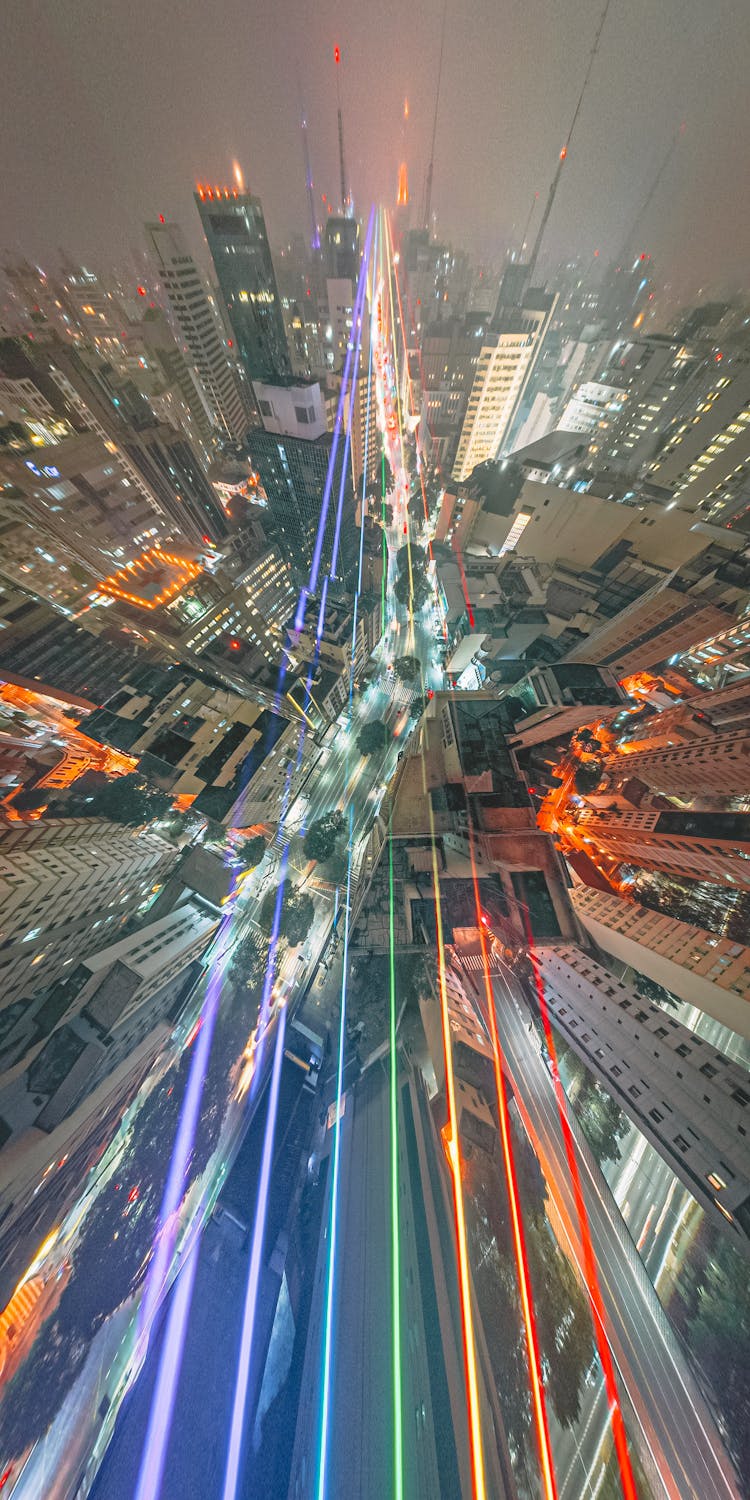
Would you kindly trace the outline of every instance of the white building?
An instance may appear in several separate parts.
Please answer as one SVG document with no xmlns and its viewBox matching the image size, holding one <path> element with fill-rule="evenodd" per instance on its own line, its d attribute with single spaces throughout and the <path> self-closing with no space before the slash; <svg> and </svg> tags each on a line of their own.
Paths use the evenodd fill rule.
<svg viewBox="0 0 750 1500">
<path fill-rule="evenodd" d="M 466 479 L 476 466 L 499 455 L 508 437 L 526 385 L 539 353 L 557 299 L 542 292 L 529 292 L 520 308 L 500 308 L 491 328 L 483 333 L 474 378 L 462 427 L 452 477 L 459 481 Z"/>
<path fill-rule="evenodd" d="M 588 380 L 578 386 L 564 408 L 556 425 L 559 430 L 588 434 L 607 429 L 615 416 L 621 412 L 626 398 L 626 392 L 618 387 Z"/>
<path fill-rule="evenodd" d="M 739 1035 L 750 1038 L 750 949 L 698 927 L 604 891 L 577 884 L 571 891 L 571 900 L 584 927 L 599 948 L 653 980 L 689 1005 L 694 1006 Z"/>
<path fill-rule="evenodd" d="M 179 855 L 176 848 L 152 832 L 96 819 L 52 819 L 0 829 L 0 1039 L 4 1036 L 18 1001 L 27 1009 L 29 995 L 38 994 L 107 937 L 112 939 L 124 922 L 136 912 L 162 884 Z"/>
<path fill-rule="evenodd" d="M 185 245 L 180 229 L 175 225 L 158 222 L 145 225 L 148 242 L 178 330 L 193 363 L 213 414 L 215 426 L 231 441 L 241 442 L 246 435 L 252 416 L 252 401 L 224 344 L 218 318 L 209 301 L 197 266 Z"/>
<path fill-rule="evenodd" d="M 256 380 L 253 385 L 264 429 L 268 432 L 312 441 L 322 436 L 328 431 L 325 400 L 319 381 L 304 381 L 292 379 L 282 384 L 273 384 Z"/>
<path fill-rule="evenodd" d="M 570 945 L 553 946 L 537 945 L 539 972 L 552 1023 L 702 1206 L 732 1228 L 740 1246 L 750 1250 L 750 1153 L 747 1146 L 750 1127 L 750 1080 L 746 1069 L 727 1058 L 656 1005 L 646 1002 L 633 987 L 619 981 L 583 950 Z"/>
</svg>

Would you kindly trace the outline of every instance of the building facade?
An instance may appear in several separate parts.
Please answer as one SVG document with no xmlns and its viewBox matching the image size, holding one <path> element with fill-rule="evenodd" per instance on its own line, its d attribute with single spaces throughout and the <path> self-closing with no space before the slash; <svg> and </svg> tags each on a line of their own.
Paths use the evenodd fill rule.
<svg viewBox="0 0 750 1500">
<path fill-rule="evenodd" d="M 236 342 L 237 352 L 249 380 L 275 381 L 292 374 L 283 315 L 261 202 L 256 196 L 235 189 L 198 186 L 195 200 L 214 266 L 225 311 Z"/>
<path fill-rule="evenodd" d="M 197 373 L 214 418 L 214 425 L 228 441 L 242 443 L 254 414 L 254 405 L 249 385 L 240 381 L 234 362 L 231 358 L 215 313 L 208 300 L 199 271 L 185 244 L 178 225 L 157 223 L 146 224 L 146 233 L 150 251 L 162 285 L 167 296 L 174 321 Z"/>
<path fill-rule="evenodd" d="M 750 1081 L 747 1070 L 726 1057 L 655 1005 L 645 1002 L 632 987 L 616 979 L 592 957 L 577 947 L 539 945 L 535 957 L 551 1022 L 670 1166 L 703 1208 L 732 1230 L 739 1247 L 750 1254 L 750 1156 L 747 1145 L 750 1122 Z"/>
</svg>

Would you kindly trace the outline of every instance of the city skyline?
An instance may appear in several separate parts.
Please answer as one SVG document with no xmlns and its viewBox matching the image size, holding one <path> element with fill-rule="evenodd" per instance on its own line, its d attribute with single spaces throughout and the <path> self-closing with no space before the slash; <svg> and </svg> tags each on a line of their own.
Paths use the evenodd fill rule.
<svg viewBox="0 0 750 1500">
<path fill-rule="evenodd" d="M 328 12 L 188 8 L 119 10 L 109 1 L 34 31 L 51 90 L 29 100 L 24 18 L 10 70 L 18 138 L 53 165 L 54 184 L 12 204 L 18 249 L 0 244 L 0 1482 L 9 1500 L 743 1500 L 750 1482 L 750 290 L 741 260 L 747 204 L 727 183 L 745 140 L 732 132 L 749 17 L 719 0 L 724 32 L 699 7 L 590 0 L 454 8 L 444 0 L 352 13 L 331 44 Z M 41 270 L 31 246 L 52 227 L 66 246 Z M 69 101 L 68 129 L 48 145 L 58 96 Z"/>
<path fill-rule="evenodd" d="M 252 49 L 253 14 L 227 8 L 215 33 L 198 11 L 172 26 L 166 12 L 98 10 L 94 17 L 47 6 L 44 25 L 33 23 L 25 6 L 12 7 L 9 43 L 17 60 L 5 93 L 9 142 L 3 251 L 52 262 L 60 245 L 99 266 L 121 258 L 124 246 L 141 247 L 131 225 L 164 215 L 186 226 L 192 248 L 201 247 L 189 200 L 195 181 L 230 182 L 236 159 L 251 190 L 264 198 L 273 245 L 279 245 L 307 220 L 300 120 L 306 115 L 318 211 L 324 193 L 336 209 L 338 189 L 333 45 L 342 46 L 341 81 L 348 169 L 362 214 L 371 200 L 395 202 L 399 161 L 406 150 L 413 212 L 421 215 L 432 125 L 442 6 L 435 0 L 405 15 L 395 7 L 382 18 L 388 68 L 371 69 L 366 12 L 348 14 L 343 28 L 333 11 L 317 8 L 312 29 L 301 5 L 280 24 L 256 12 L 262 44 Z M 747 149 L 741 58 L 750 38 L 747 11 L 737 0 L 722 0 L 719 9 L 670 3 L 658 10 L 636 0 L 609 10 L 584 107 L 576 129 L 546 247 L 546 259 L 622 255 L 633 223 L 681 126 L 685 126 L 638 232 L 646 248 L 677 295 L 738 284 L 750 243 L 750 225 L 742 181 Z M 562 8 L 546 0 L 501 14 L 488 1 L 467 20 L 447 6 L 446 55 L 438 119 L 433 202 L 440 237 L 465 243 L 481 256 L 496 258 L 521 240 L 535 193 L 537 221 L 568 126 L 601 14 L 600 6 L 577 0 Z M 183 102 L 204 92 L 199 134 L 193 140 Z M 44 71 L 48 108 L 34 113 L 34 80 Z M 56 131 L 62 118 L 71 150 L 59 157 Z M 406 137 L 400 119 L 404 96 L 410 98 Z M 133 111 L 132 76 L 139 78 L 140 107 Z M 535 52 L 528 39 L 545 34 L 549 44 Z M 690 221 L 691 204 L 702 205 L 697 224 Z M 248 58 L 236 39 L 247 34 Z"/>
</svg>

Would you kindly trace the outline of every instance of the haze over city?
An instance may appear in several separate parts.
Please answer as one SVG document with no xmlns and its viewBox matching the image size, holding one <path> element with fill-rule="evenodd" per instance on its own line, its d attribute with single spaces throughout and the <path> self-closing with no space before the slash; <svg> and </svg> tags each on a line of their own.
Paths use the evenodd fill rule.
<svg viewBox="0 0 750 1500">
<path fill-rule="evenodd" d="M 132 225 L 159 212 L 182 219 L 194 178 L 223 182 L 237 156 L 250 186 L 263 197 L 272 239 L 279 244 L 296 229 L 305 209 L 299 134 L 300 110 L 308 113 L 315 189 L 335 200 L 337 170 L 332 47 L 342 47 L 348 155 L 360 208 L 392 196 L 402 150 L 401 113 L 404 96 L 411 107 L 406 143 L 413 195 L 421 197 L 429 152 L 443 0 L 422 0 L 407 9 L 391 0 L 378 7 L 289 2 L 269 8 L 258 0 L 216 6 L 89 5 L 12 2 L 5 12 L 6 45 L 16 61 L 4 84 L 5 182 L 2 243 L 47 262 L 60 245 L 95 261 L 117 257 L 133 240 Z M 600 51 L 548 241 L 548 256 L 620 253 L 631 221 L 683 120 L 687 130 L 642 229 L 644 245 L 682 292 L 736 285 L 746 268 L 750 242 L 746 163 L 750 146 L 745 67 L 750 40 L 750 16 L 742 0 L 617 1 L 610 6 Z M 518 241 L 535 191 L 544 198 L 581 83 L 601 10 L 596 0 L 477 1 L 466 7 L 448 5 L 434 200 L 439 234 L 489 257 Z"/>
<path fill-rule="evenodd" d="M 0 1491 L 4 1500 L 741 1500 L 750 1494 L 750 224 L 748 207 L 750 11 L 737 0 L 568 0 L 323 4 L 14 4 L 4 18 L 5 173 L 0 248 Z"/>
</svg>

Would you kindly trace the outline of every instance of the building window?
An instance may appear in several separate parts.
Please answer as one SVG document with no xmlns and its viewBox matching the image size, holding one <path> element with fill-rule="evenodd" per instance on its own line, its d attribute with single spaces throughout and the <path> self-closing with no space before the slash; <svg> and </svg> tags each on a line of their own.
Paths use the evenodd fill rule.
<svg viewBox="0 0 750 1500">
<path fill-rule="evenodd" d="M 700 1070 L 702 1074 L 709 1078 L 715 1077 L 718 1070 L 710 1063 L 706 1063 L 701 1066 Z"/>
<path fill-rule="evenodd" d="M 650 1118 L 658 1124 L 662 1122 L 664 1117 L 663 1116 L 658 1109 L 654 1108 L 649 1111 Z"/>
<path fill-rule="evenodd" d="M 684 1153 L 688 1152 L 689 1148 L 689 1144 L 682 1135 L 677 1134 L 674 1139 L 676 1146 Z"/>
<path fill-rule="evenodd" d="M 641 1090 L 635 1085 L 631 1085 L 628 1089 L 628 1093 L 634 1098 L 638 1098 L 641 1094 Z"/>
<path fill-rule="evenodd" d="M 691 1048 L 683 1043 L 678 1045 L 675 1050 L 676 1054 L 682 1057 L 688 1057 L 691 1052 Z"/>
</svg>

